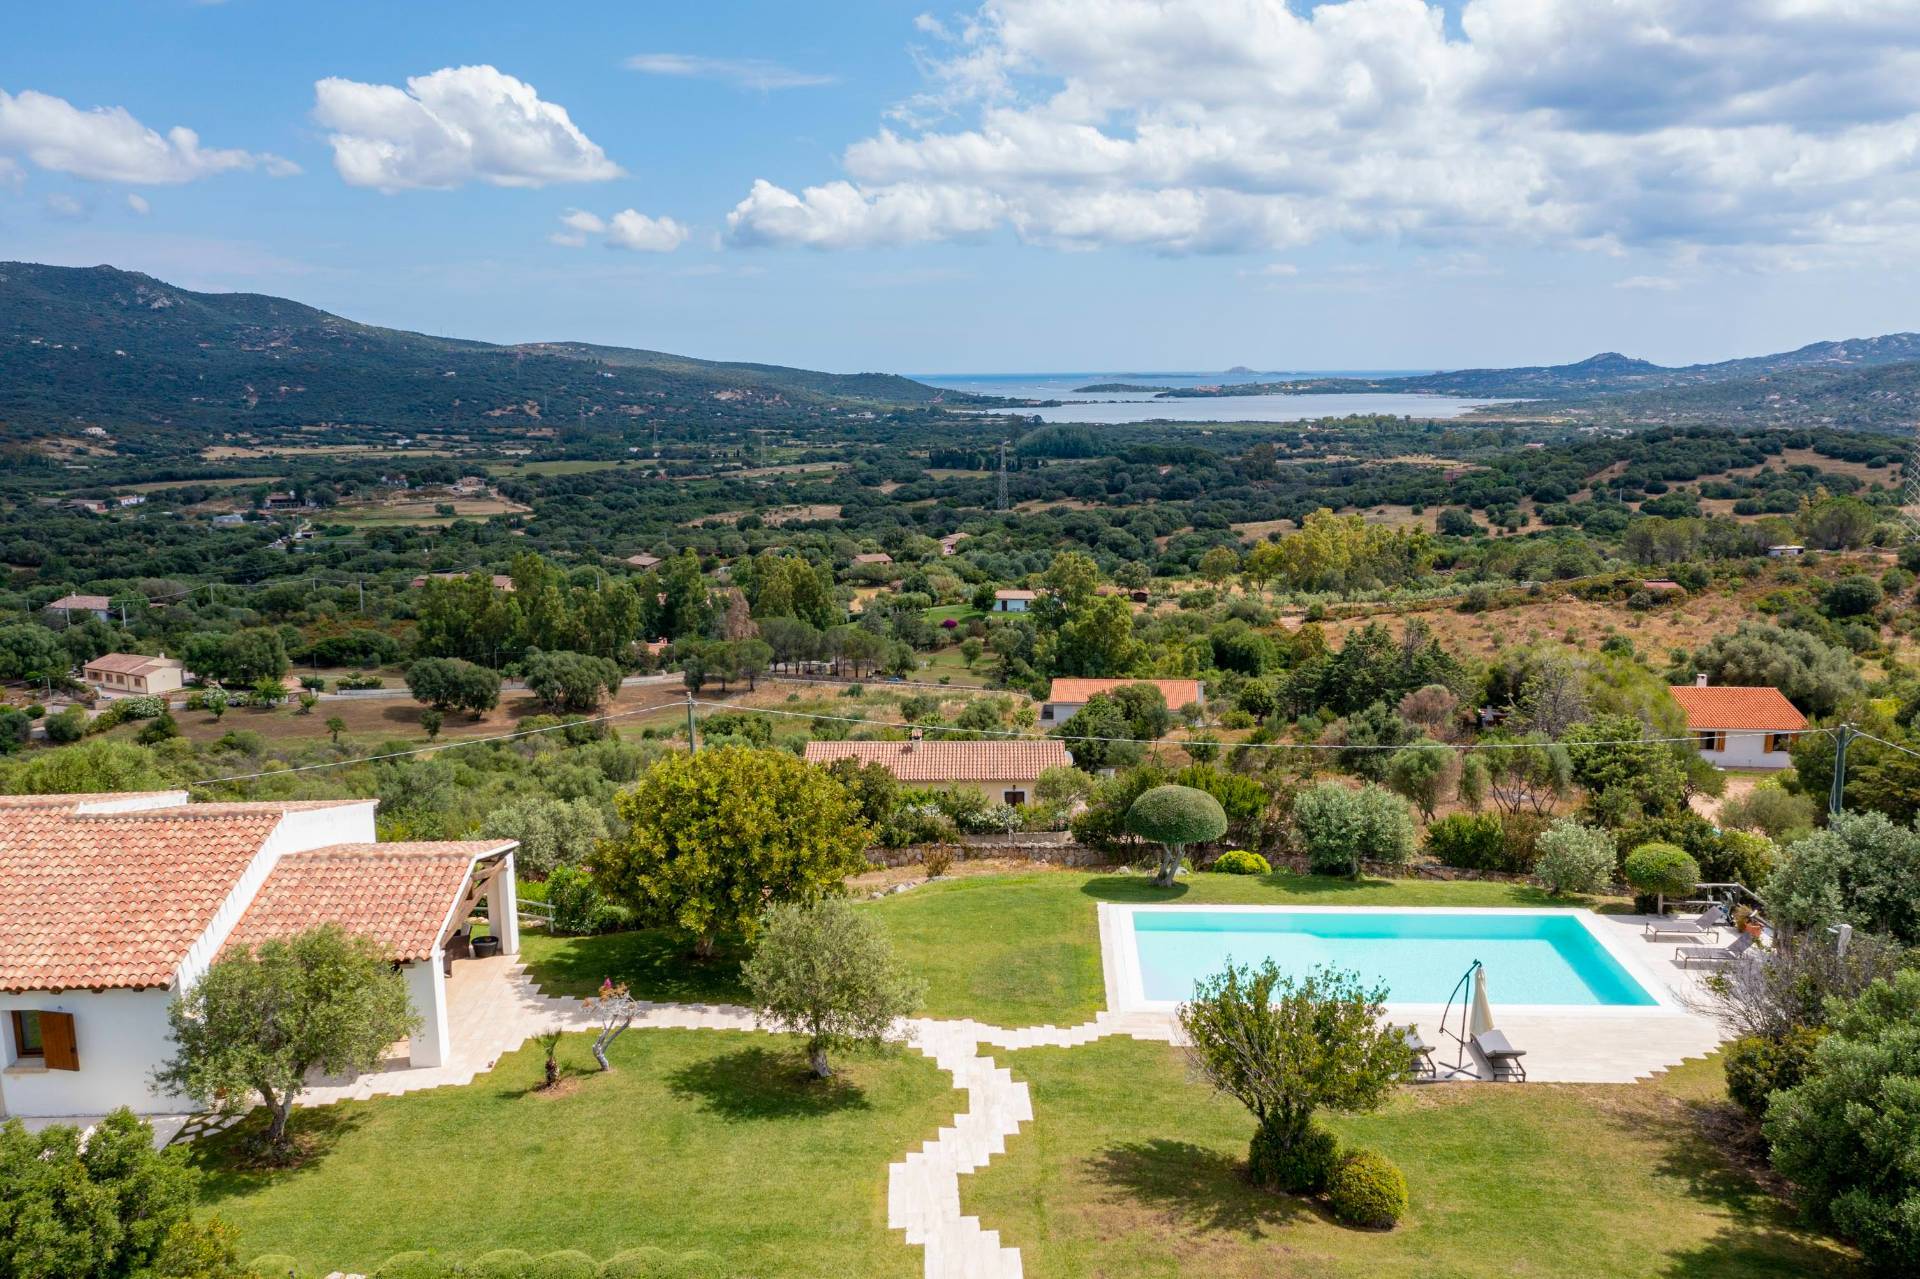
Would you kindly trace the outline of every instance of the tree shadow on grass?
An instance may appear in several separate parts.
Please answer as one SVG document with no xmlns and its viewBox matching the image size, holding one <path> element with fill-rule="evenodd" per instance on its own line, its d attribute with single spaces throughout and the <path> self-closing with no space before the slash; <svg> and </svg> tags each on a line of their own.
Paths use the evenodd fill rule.
<svg viewBox="0 0 1920 1279">
<path fill-rule="evenodd" d="M 1079 888 L 1082 894 L 1104 901 L 1125 904 L 1163 904 L 1177 901 L 1189 893 L 1189 884 L 1179 881 L 1169 887 L 1155 887 L 1146 875 L 1107 875 L 1089 879 Z"/>
<path fill-rule="evenodd" d="M 825 1080 L 814 1077 L 798 1052 L 778 1052 L 762 1047 L 751 1047 L 686 1064 L 665 1077 L 669 1090 L 679 1097 L 699 1100 L 702 1109 L 729 1119 L 750 1120 L 821 1116 L 849 1110 L 872 1109 L 863 1089 L 839 1073 Z"/>
<path fill-rule="evenodd" d="M 1108 1146 L 1089 1161 L 1094 1175 L 1109 1186 L 1124 1193 L 1131 1202 L 1155 1209 L 1194 1229 L 1227 1232 L 1257 1238 L 1266 1230 L 1317 1217 L 1313 1206 L 1295 1197 L 1262 1191 L 1247 1181 L 1242 1160 L 1190 1142 L 1153 1139 Z"/>
<path fill-rule="evenodd" d="M 288 1133 L 294 1149 L 290 1161 L 278 1162 L 268 1156 L 265 1141 L 268 1125 L 267 1109 L 258 1106 L 237 1124 L 224 1131 L 194 1140 L 186 1146 L 188 1162 L 204 1173 L 202 1196 L 210 1202 L 227 1196 L 249 1193 L 271 1182 L 292 1178 L 316 1168 L 334 1152 L 340 1141 L 358 1129 L 366 1120 L 366 1112 L 358 1107 L 333 1105 L 296 1109 L 290 1117 Z"/>
<path fill-rule="evenodd" d="M 635 998 L 669 1002 L 742 1002 L 746 997 L 738 972 L 747 950 L 737 940 L 722 940 L 711 960 L 694 958 L 684 937 L 667 929 L 644 929 L 626 932 L 564 939 L 563 945 L 541 948 L 527 963 L 529 976 L 545 994 L 585 997 L 596 993 L 604 979 L 627 983 Z"/>
</svg>

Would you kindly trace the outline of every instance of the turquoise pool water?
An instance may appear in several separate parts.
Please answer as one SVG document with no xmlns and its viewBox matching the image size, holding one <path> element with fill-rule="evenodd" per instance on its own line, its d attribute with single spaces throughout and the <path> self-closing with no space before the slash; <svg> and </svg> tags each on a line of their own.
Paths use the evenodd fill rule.
<svg viewBox="0 0 1920 1279">
<path fill-rule="evenodd" d="M 1429 910 L 1394 912 L 1245 911 L 1221 910 L 1135 910 L 1131 916 L 1145 999 L 1174 1002 L 1191 998 L 1196 982 L 1220 971 L 1229 960 L 1244 966 L 1272 958 L 1284 973 L 1299 974 L 1326 965 L 1357 971 L 1368 984 L 1385 983 L 1390 1004 L 1443 1004 L 1475 958 L 1485 964 L 1493 1004 L 1645 1007 L 1659 1002 L 1572 916 L 1526 913 L 1460 914 Z"/>
</svg>

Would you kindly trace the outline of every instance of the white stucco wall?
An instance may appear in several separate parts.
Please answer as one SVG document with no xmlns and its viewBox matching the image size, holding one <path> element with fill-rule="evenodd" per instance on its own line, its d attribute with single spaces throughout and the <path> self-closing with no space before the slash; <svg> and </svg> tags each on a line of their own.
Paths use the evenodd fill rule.
<svg viewBox="0 0 1920 1279">
<path fill-rule="evenodd" d="M 140 1113 L 186 1113 L 194 1108 L 186 1098 L 154 1091 L 150 1077 L 171 1053 L 172 1043 L 166 1018 L 171 991 L 153 989 L 136 991 L 65 992 L 54 994 L 0 994 L 0 1037 L 5 1039 L 7 1065 L 0 1075 L 0 1114 L 24 1116 L 91 1116 L 103 1114 L 125 1104 Z M 16 1009 L 67 1013 L 73 1015 L 76 1053 L 80 1068 L 76 1071 L 32 1069 L 24 1071 L 15 1063 L 9 1012 Z"/>
<path fill-rule="evenodd" d="M 1724 750 L 1701 750 L 1702 757 L 1719 767 L 1733 769 L 1786 769 L 1792 766 L 1791 756 L 1784 750 L 1769 752 L 1766 747 L 1769 734 L 1760 732 L 1737 732 L 1729 731 L 1724 734 Z"/>
<path fill-rule="evenodd" d="M 422 1021 L 419 1031 L 409 1039 L 409 1063 L 416 1068 L 444 1065 L 451 1052 L 443 970 L 443 951 L 437 946 L 429 960 L 403 965 L 401 970 L 406 982 L 412 1010 Z"/>
</svg>

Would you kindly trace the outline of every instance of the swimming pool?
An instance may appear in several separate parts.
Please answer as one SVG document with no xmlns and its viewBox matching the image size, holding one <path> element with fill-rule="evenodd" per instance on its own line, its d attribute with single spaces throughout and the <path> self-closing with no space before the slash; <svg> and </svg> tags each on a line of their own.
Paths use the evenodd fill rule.
<svg viewBox="0 0 1920 1279">
<path fill-rule="evenodd" d="M 1229 962 L 1256 965 L 1271 957 L 1284 973 L 1301 975 L 1318 966 L 1331 966 L 1358 972 L 1366 984 L 1385 984 L 1388 1004 L 1403 1006 L 1443 1005 L 1474 959 L 1485 964 L 1490 995 L 1501 1005 L 1560 1010 L 1658 1008 L 1662 1002 L 1609 945 L 1581 910 L 1481 910 L 1294 907 L 1167 907 L 1115 907 L 1114 941 L 1120 948 L 1120 992 L 1123 1005 L 1164 1008 L 1191 997 L 1196 982 L 1215 974 Z"/>
</svg>

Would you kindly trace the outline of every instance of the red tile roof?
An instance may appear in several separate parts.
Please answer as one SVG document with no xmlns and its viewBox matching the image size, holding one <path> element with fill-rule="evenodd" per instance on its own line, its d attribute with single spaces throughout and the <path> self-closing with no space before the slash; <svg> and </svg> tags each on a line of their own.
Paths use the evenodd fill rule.
<svg viewBox="0 0 1920 1279">
<path fill-rule="evenodd" d="M 188 806 L 146 812 L 82 814 L 50 807 L 10 807 L 0 815 L 0 903 L 6 904 L 0 926 L 0 991 L 165 987 L 282 817 L 278 810 L 216 811 L 230 806 Z"/>
<path fill-rule="evenodd" d="M 128 653 L 108 653 L 84 663 L 84 671 L 100 670 L 111 673 L 140 674 L 159 669 L 184 669 L 184 664 L 175 659 Z"/>
<path fill-rule="evenodd" d="M 1053 703 L 1083 704 L 1097 693 L 1109 693 L 1122 686 L 1141 684 L 1152 685 L 1160 690 L 1169 708 L 1176 710 L 1186 705 L 1202 701 L 1202 689 L 1199 681 L 1188 679 L 1112 679 L 1058 678 L 1053 680 L 1046 700 Z"/>
<path fill-rule="evenodd" d="M 1689 730 L 1733 730 L 1789 732 L 1805 729 L 1807 720 L 1777 688 L 1738 686 L 1673 686 L 1669 691 L 1686 714 Z"/>
<path fill-rule="evenodd" d="M 1003 600 L 1037 600 L 1039 596 L 1038 591 L 1023 589 L 1002 589 L 995 592 L 995 598 Z"/>
<path fill-rule="evenodd" d="M 455 907 L 475 858 L 513 848 L 512 840 L 335 845 L 282 856 L 229 936 L 223 949 L 250 947 L 266 940 L 290 936 L 321 923 L 337 923 L 350 933 L 368 935 L 383 945 L 396 963 L 429 959 L 450 911 Z"/>
<path fill-rule="evenodd" d="M 49 609 L 107 611 L 111 606 L 111 600 L 109 596 L 71 594 L 52 601 L 45 607 Z"/>
<path fill-rule="evenodd" d="M 813 741 L 806 744 L 805 757 L 809 763 L 824 764 L 845 758 L 883 765 L 901 781 L 912 783 L 1032 781 L 1048 768 L 1072 765 L 1065 745 L 1058 740 L 998 739 L 977 741 Z"/>
</svg>

